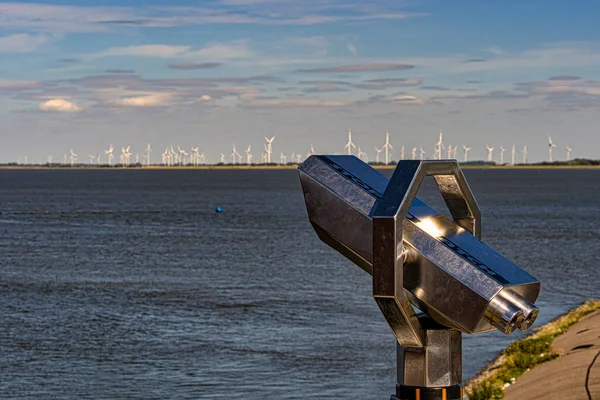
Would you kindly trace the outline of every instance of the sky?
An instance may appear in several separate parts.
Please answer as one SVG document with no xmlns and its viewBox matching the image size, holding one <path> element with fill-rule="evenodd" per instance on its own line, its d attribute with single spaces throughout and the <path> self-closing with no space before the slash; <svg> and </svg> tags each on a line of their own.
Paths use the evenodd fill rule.
<svg viewBox="0 0 600 400">
<path fill-rule="evenodd" d="M 470 147 L 469 160 L 487 159 L 486 146 L 494 146 L 494 161 L 500 161 L 499 147 L 507 148 L 503 161 L 508 161 L 513 144 L 519 161 L 526 144 L 530 162 L 548 159 L 548 133 L 555 144 L 554 159 L 566 159 L 566 146 L 573 148 L 572 157 L 600 158 L 600 30 L 597 22 L 600 2 L 547 0 L 488 2 L 469 0 L 377 0 L 368 2 L 356 0 L 226 0 L 198 1 L 185 0 L 53 1 L 0 2 L 0 162 L 16 161 L 26 156 L 29 162 L 60 161 L 72 148 L 82 162 L 114 145 L 118 149 L 129 144 L 134 155 L 151 143 L 155 163 L 167 145 L 200 148 L 210 162 L 218 162 L 222 152 L 230 159 L 233 143 L 241 154 L 250 146 L 255 160 L 260 158 L 265 136 L 275 136 L 273 158 L 293 153 L 306 155 L 312 144 L 318 153 L 344 153 L 349 129 L 357 146 L 373 160 L 388 131 L 396 160 L 403 144 L 407 159 L 413 147 L 422 147 L 429 158 L 441 129 L 445 144 L 459 145 L 457 158 L 463 159 L 462 145 Z"/>
</svg>

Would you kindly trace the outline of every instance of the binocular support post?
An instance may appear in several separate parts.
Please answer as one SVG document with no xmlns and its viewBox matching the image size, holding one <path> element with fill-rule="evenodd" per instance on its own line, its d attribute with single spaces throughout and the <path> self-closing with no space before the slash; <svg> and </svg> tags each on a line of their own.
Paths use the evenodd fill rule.
<svg viewBox="0 0 600 400">
<path fill-rule="evenodd" d="M 462 398 L 462 333 L 473 334 L 496 329 L 510 335 L 515 329 L 528 330 L 540 311 L 533 303 L 539 294 L 540 284 L 538 280 L 481 241 L 480 210 L 456 160 L 400 161 L 389 180 L 378 171 L 353 156 L 310 156 L 298 169 L 310 222 L 320 239 L 372 275 L 373 296 L 395 337 L 398 345 L 398 390 L 391 400 L 453 400 Z M 422 181 L 427 176 L 433 177 L 452 217 L 448 219 L 416 197 Z"/>
<path fill-rule="evenodd" d="M 424 347 L 420 348 L 403 347 L 397 343 L 397 379 L 396 394 L 392 396 L 390 400 L 449 400 L 462 399 L 463 390 L 461 385 L 462 377 L 462 335 L 459 331 L 445 327 L 436 323 L 427 314 L 421 314 L 418 318 L 425 333 L 426 342 Z"/>
</svg>

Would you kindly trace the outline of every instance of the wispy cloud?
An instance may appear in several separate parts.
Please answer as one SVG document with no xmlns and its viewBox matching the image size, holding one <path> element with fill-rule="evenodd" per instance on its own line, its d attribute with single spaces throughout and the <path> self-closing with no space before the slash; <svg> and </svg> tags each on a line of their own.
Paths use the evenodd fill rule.
<svg viewBox="0 0 600 400">
<path fill-rule="evenodd" d="M 368 80 L 358 84 L 354 85 L 354 87 L 361 89 L 378 90 L 382 90 L 390 88 L 397 87 L 420 86 L 421 82 L 421 78 L 410 78 L 406 79 L 400 78 L 393 79 L 389 78 L 378 79 Z"/>
<path fill-rule="evenodd" d="M 308 69 L 300 69 L 299 72 L 310 73 L 337 73 L 360 72 L 406 70 L 413 69 L 415 65 L 388 63 L 370 63 L 368 64 L 359 64 L 327 67 L 323 67 Z"/>
<path fill-rule="evenodd" d="M 111 103 L 119 106 L 140 107 L 156 107 L 167 106 L 169 105 L 169 101 L 172 97 L 172 94 L 168 93 L 157 93 L 153 94 L 133 97 L 128 97 L 116 100 Z"/>
<path fill-rule="evenodd" d="M 33 51 L 53 39 L 52 35 L 43 34 L 30 34 L 20 33 L 1 37 L 0 38 L 0 53 L 24 53 Z"/>
<path fill-rule="evenodd" d="M 215 68 L 220 66 L 224 64 L 217 62 L 205 62 L 203 63 L 179 63 L 171 64 L 170 63 L 169 68 L 179 70 L 187 70 L 208 69 Z"/>
<path fill-rule="evenodd" d="M 348 51 L 353 55 L 356 56 L 357 54 L 357 49 L 355 45 L 353 44 L 348 44 L 347 47 Z"/>
<path fill-rule="evenodd" d="M 213 43 L 199 49 L 194 49 L 190 46 L 176 45 L 153 44 L 117 47 L 113 47 L 101 52 L 90 55 L 94 58 L 101 57 L 127 56 L 136 57 L 147 57 L 172 59 L 174 58 L 189 59 L 225 60 L 251 58 L 255 56 L 249 47 L 247 40 L 237 40 L 226 43 Z M 212 65 L 217 66 L 215 60 L 211 62 L 197 65 Z M 194 64 L 183 64 L 189 66 Z M 181 64 L 173 64 L 181 66 Z"/>
<path fill-rule="evenodd" d="M 104 72 L 108 74 L 134 74 L 135 72 L 134 70 L 120 69 L 108 69 L 104 71 Z"/>
<path fill-rule="evenodd" d="M 365 6 L 358 2 L 346 3 L 334 0 L 299 3 L 288 1 L 232 0 L 228 2 L 218 1 L 203 2 L 201 6 L 191 7 L 169 6 L 122 7 L 108 6 L 80 6 L 27 3 L 0 3 L 2 14 L 2 25 L 8 28 L 42 30 L 54 30 L 63 32 L 86 31 L 106 31 L 110 26 L 131 27 L 169 27 L 206 24 L 250 24 L 283 25 L 311 25 L 347 21 L 360 21 L 392 19 L 404 19 L 419 16 L 420 14 L 404 12 L 402 8 L 389 3 L 381 3 L 377 6 Z"/>
<path fill-rule="evenodd" d="M 308 107 L 340 107 L 346 105 L 342 101 L 337 101 L 314 99 L 290 98 L 263 98 L 257 97 L 249 100 L 244 103 L 244 106 L 255 108 L 285 108 Z"/>
<path fill-rule="evenodd" d="M 491 46 L 483 50 L 485 51 L 495 55 L 502 54 L 503 52 L 502 48 L 500 46 L 494 45 L 495 46 Z"/>
<path fill-rule="evenodd" d="M 11 90 L 9 91 L 17 90 L 36 89 L 41 87 L 44 85 L 40 82 L 32 81 L 14 81 L 0 80 L 0 91 L 5 90 Z"/>
</svg>

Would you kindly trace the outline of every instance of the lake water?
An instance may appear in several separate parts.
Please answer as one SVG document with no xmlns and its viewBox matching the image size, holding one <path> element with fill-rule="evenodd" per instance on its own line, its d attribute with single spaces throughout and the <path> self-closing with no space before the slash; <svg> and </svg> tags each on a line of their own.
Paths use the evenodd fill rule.
<svg viewBox="0 0 600 400">
<path fill-rule="evenodd" d="M 395 386 L 395 341 L 371 295 L 371 277 L 320 241 L 309 224 L 296 171 L 292 170 L 113 170 L 0 170 L 0 398 L 14 399 L 231 399 L 388 399 Z M 541 280 L 539 326 L 593 296 L 600 296 L 598 256 L 600 233 L 600 170 L 465 170 L 465 174 L 483 212 L 483 240 Z M 468 379 L 520 335 L 486 334 L 464 337 L 464 379 Z M 424 187 L 420 198 L 438 207 L 442 202 L 431 186 Z M 225 210 L 221 215 L 213 212 L 218 204 Z"/>
</svg>

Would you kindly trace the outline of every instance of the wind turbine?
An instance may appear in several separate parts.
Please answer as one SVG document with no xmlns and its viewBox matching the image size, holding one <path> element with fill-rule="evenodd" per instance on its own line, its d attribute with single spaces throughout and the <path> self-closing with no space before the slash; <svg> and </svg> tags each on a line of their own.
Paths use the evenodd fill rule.
<svg viewBox="0 0 600 400">
<path fill-rule="evenodd" d="M 447 158 L 450 159 L 452 158 L 453 147 L 452 145 L 448 145 L 447 150 Z"/>
<path fill-rule="evenodd" d="M 380 154 L 383 150 L 383 148 L 379 149 L 376 147 L 375 146 L 376 156 L 376 162 L 379 163 L 380 161 Z"/>
<path fill-rule="evenodd" d="M 233 144 L 232 155 L 231 153 L 232 158 L 232 162 L 234 166 L 236 163 L 236 157 L 239 159 L 237 160 L 241 162 L 241 155 L 237 152 L 235 144 Z"/>
<path fill-rule="evenodd" d="M 71 167 L 73 167 L 75 162 L 77 159 L 77 154 L 74 153 L 72 149 L 70 149 L 70 159 Z"/>
<path fill-rule="evenodd" d="M 423 160 L 424 160 L 425 155 L 426 153 L 422 147 L 420 149 L 420 159 Z"/>
<path fill-rule="evenodd" d="M 90 154 L 89 155 L 89 165 L 93 165 L 95 157 L 94 155 Z"/>
<path fill-rule="evenodd" d="M 504 165 L 504 159 L 503 155 L 506 150 L 501 144 L 500 149 L 501 156 L 500 159 L 500 164 L 503 165 Z"/>
<path fill-rule="evenodd" d="M 170 157 L 169 150 L 168 146 L 167 146 L 162 154 L 162 163 L 167 166 L 171 165 L 170 164 Z"/>
<path fill-rule="evenodd" d="M 225 154 L 221 153 L 220 158 L 220 162 L 223 164 L 225 164 Z"/>
<path fill-rule="evenodd" d="M 271 163 L 272 145 L 273 142 L 275 138 L 275 136 L 271 137 L 270 139 L 265 136 L 266 146 L 266 163 L 269 164 Z"/>
<path fill-rule="evenodd" d="M 245 152 L 247 159 L 247 164 L 250 165 L 252 164 L 252 157 L 251 150 L 251 146 L 250 144 Z"/>
<path fill-rule="evenodd" d="M 511 165 L 515 166 L 515 157 L 516 149 L 515 144 L 513 144 L 511 152 Z"/>
<path fill-rule="evenodd" d="M 111 144 L 108 150 L 105 151 L 105 153 L 108 157 L 108 165 L 111 166 L 112 166 L 113 155 L 114 149 L 113 145 Z"/>
<path fill-rule="evenodd" d="M 199 147 L 193 147 L 191 148 L 192 152 L 192 158 L 191 162 L 194 166 L 198 166 L 199 162 Z"/>
<path fill-rule="evenodd" d="M 468 153 L 470 149 L 471 151 L 471 147 L 467 147 L 466 145 L 463 145 L 464 155 L 464 162 L 468 162 Z"/>
<path fill-rule="evenodd" d="M 363 160 L 368 163 L 368 158 L 367 153 L 361 151 L 360 147 L 358 147 L 357 152 L 357 157 L 362 160 Z"/>
<path fill-rule="evenodd" d="M 179 157 L 179 165 L 182 166 L 186 163 L 186 158 L 188 154 L 183 148 L 182 150 L 178 144 L 177 149 L 178 147 Z"/>
<path fill-rule="evenodd" d="M 402 145 L 401 150 L 401 160 L 404 160 L 405 158 L 405 145 Z"/>
<path fill-rule="evenodd" d="M 131 165 L 130 164 L 130 158 L 132 154 L 130 151 L 130 146 L 129 144 L 125 150 L 125 155 L 127 166 Z"/>
<path fill-rule="evenodd" d="M 566 148 L 567 156 L 567 161 L 570 161 L 571 157 L 572 148 L 570 148 L 567 144 Z"/>
<path fill-rule="evenodd" d="M 348 133 L 348 142 L 344 147 L 346 150 L 347 148 L 347 153 L 348 155 L 352 155 L 352 148 L 356 149 L 356 145 L 352 142 L 351 130 L 349 128 Z"/>
<path fill-rule="evenodd" d="M 552 149 L 557 146 L 552 142 L 552 140 L 550 134 L 548 134 L 549 145 L 549 162 L 551 162 L 553 161 L 552 156 Z"/>
<path fill-rule="evenodd" d="M 413 147 L 412 152 L 411 150 L 411 154 L 412 160 L 415 160 L 417 156 L 417 147 Z"/>
<path fill-rule="evenodd" d="M 444 149 L 443 141 L 442 137 L 443 137 L 442 131 L 440 131 L 439 134 L 439 138 L 438 142 L 436 142 L 434 149 L 434 157 L 433 157 L 435 160 L 437 155 L 437 159 L 441 159 L 442 155 L 441 154 L 443 147 Z"/>
<path fill-rule="evenodd" d="M 311 143 L 310 147 L 310 151 L 307 155 L 307 157 L 311 157 L 309 156 L 314 155 L 316 154 L 316 152 L 312 143 Z"/>
<path fill-rule="evenodd" d="M 150 143 L 148 143 L 146 151 L 146 162 L 148 167 L 150 164 L 151 159 L 150 155 L 152 150 L 151 151 L 151 147 Z"/>
<path fill-rule="evenodd" d="M 389 141 L 389 132 L 386 131 L 386 139 L 383 149 L 385 149 L 385 164 L 388 165 L 389 163 L 389 149 L 394 150 L 392 146 Z"/>
<path fill-rule="evenodd" d="M 488 162 L 492 162 L 493 160 L 493 153 L 494 147 L 489 147 L 491 146 L 487 145 L 486 146 L 488 153 L 488 157 L 487 155 Z"/>
<path fill-rule="evenodd" d="M 281 152 L 280 155 L 280 163 L 281 165 L 285 165 L 287 162 L 287 158 L 284 154 L 284 153 Z"/>
<path fill-rule="evenodd" d="M 527 162 L 527 145 L 525 145 L 522 152 L 523 156 L 523 163 L 526 164 Z"/>
</svg>

